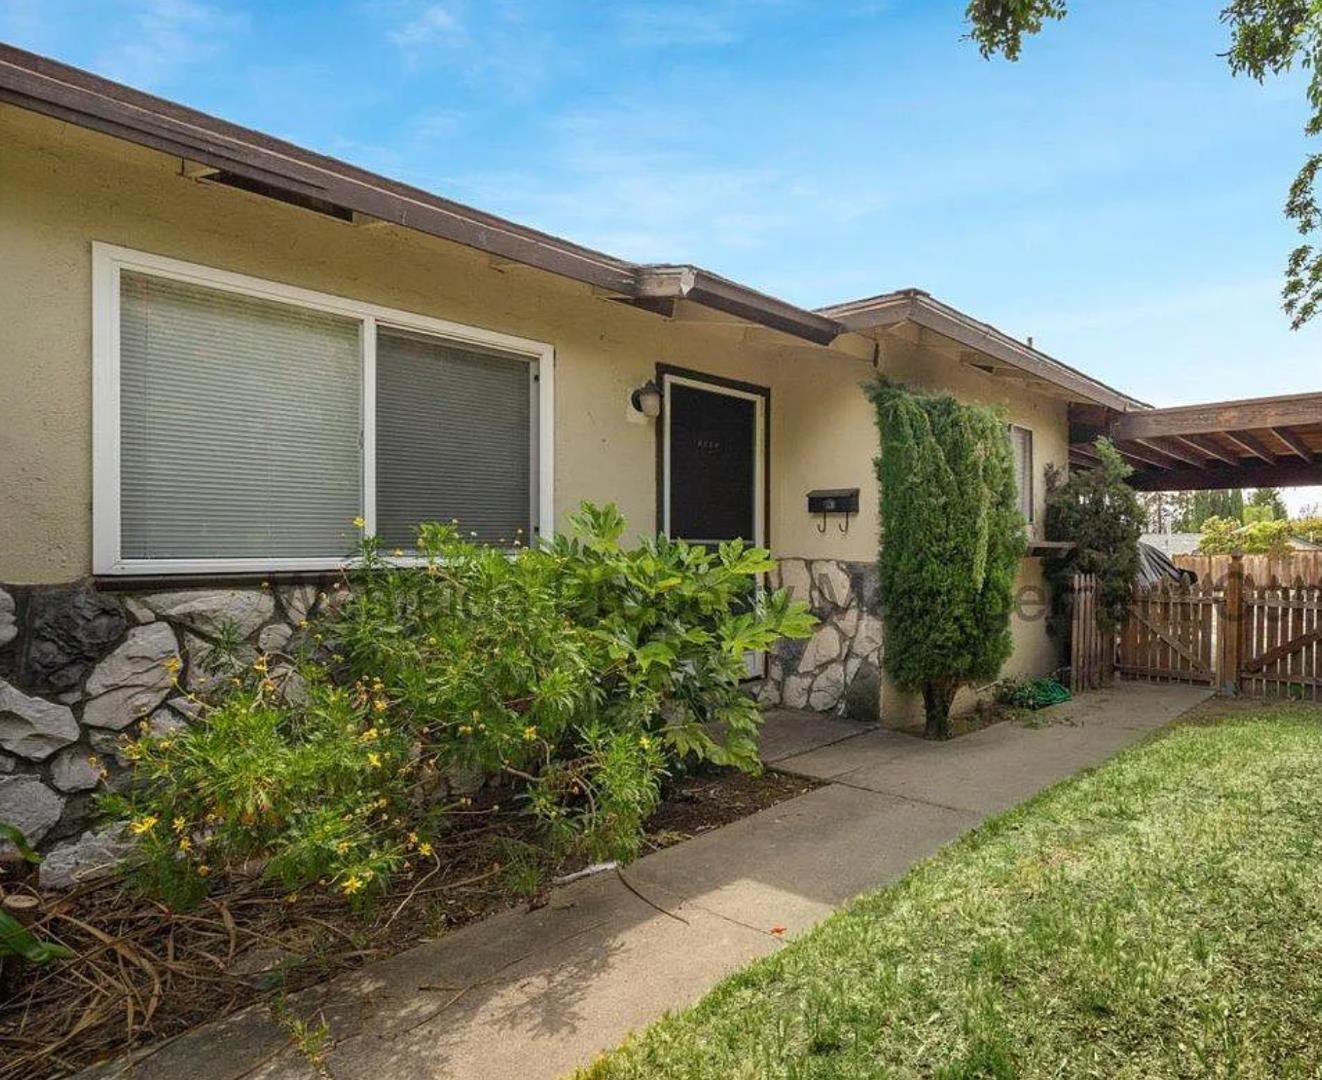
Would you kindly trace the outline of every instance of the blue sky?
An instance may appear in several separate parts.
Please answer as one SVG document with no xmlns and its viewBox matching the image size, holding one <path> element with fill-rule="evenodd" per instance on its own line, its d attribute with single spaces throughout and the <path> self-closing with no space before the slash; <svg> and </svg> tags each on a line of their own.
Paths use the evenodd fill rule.
<svg viewBox="0 0 1322 1080">
<path fill-rule="evenodd" d="M 225 3 L 209 0 L 0 0 L 0 38 L 625 257 L 696 263 L 801 304 L 814 305 L 915 285 L 1155 405 L 1321 388 L 1322 324 L 1292 333 L 1279 306 L 1280 273 L 1294 236 L 1280 209 L 1305 150 L 1303 85 L 1297 75 L 1263 85 L 1231 77 L 1220 57 L 1227 37 L 1207 0 L 1073 0 L 1070 16 L 1030 42 L 1020 63 L 985 62 L 963 37 L 962 4 L 908 0 L 725 0 L 598 4 L 502 0 L 347 0 L 337 3 Z"/>
</svg>

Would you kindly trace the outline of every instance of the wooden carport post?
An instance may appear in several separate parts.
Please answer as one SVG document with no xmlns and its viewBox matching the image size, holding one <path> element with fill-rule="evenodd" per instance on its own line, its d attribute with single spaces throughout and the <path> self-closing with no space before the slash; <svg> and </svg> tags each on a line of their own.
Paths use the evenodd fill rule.
<svg viewBox="0 0 1322 1080">
<path fill-rule="evenodd" d="M 1240 688 L 1240 672 L 1243 655 L 1244 628 L 1243 577 L 1243 561 L 1241 552 L 1234 552 L 1231 557 L 1229 571 L 1226 580 L 1224 598 L 1218 630 L 1220 641 L 1217 676 L 1217 691 L 1220 696 L 1229 697 L 1238 696 Z"/>
</svg>

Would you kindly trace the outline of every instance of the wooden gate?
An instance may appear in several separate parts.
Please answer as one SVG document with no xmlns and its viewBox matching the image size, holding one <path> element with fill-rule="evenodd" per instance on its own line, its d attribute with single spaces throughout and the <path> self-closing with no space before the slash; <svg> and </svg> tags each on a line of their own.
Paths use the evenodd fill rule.
<svg viewBox="0 0 1322 1080">
<path fill-rule="evenodd" d="M 1128 614 L 1120 630 L 1117 654 L 1117 670 L 1127 676 L 1165 682 L 1179 682 L 1214 685 L 1217 678 L 1218 592 L 1212 584 L 1187 585 L 1168 581 L 1147 589 L 1135 589 Z"/>
<path fill-rule="evenodd" d="M 1244 578 L 1242 592 L 1242 611 L 1237 688 L 1240 693 L 1260 697 L 1285 697 L 1318 701 L 1322 697 L 1322 587 L 1295 579 L 1289 586 L 1273 579 L 1263 586 L 1256 586 L 1251 578 Z"/>
<path fill-rule="evenodd" d="M 1273 578 L 1261 586 L 1245 575 L 1242 556 L 1232 556 L 1224 582 L 1202 581 L 1192 586 L 1166 582 L 1148 589 L 1136 589 L 1116 644 L 1116 669 L 1125 676 L 1164 682 L 1182 682 L 1215 686 L 1220 694 L 1322 700 L 1322 586 L 1297 579 L 1286 585 Z"/>
</svg>

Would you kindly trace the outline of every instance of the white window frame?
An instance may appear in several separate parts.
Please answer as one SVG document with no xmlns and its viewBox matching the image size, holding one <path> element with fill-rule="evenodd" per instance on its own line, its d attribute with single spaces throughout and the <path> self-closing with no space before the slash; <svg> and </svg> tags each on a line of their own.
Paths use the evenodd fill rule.
<svg viewBox="0 0 1322 1080">
<path fill-rule="evenodd" d="M 1009 428 L 1012 440 L 1017 433 L 1023 433 L 1027 435 L 1028 465 L 1027 469 L 1028 483 L 1026 524 L 1030 529 L 1035 525 L 1037 489 L 1035 471 L 1035 442 L 1033 429 L 1025 425 L 1010 423 Z M 1016 468 L 1016 488 L 1019 501 L 1023 501 L 1023 493 L 1018 490 L 1019 478 Z"/>
<path fill-rule="evenodd" d="M 542 537 L 551 535 L 554 518 L 554 347 L 546 343 L 95 241 L 92 246 L 93 501 L 93 572 L 100 575 L 218 573 L 332 570 L 350 564 L 345 556 L 290 558 L 125 558 L 122 553 L 121 520 L 121 438 L 120 277 L 125 270 L 293 305 L 356 319 L 361 325 L 362 411 L 361 455 L 364 533 L 376 534 L 376 332 L 378 325 L 428 334 L 453 342 L 495 349 L 527 359 L 538 406 L 531 411 L 530 466 L 534 527 Z"/>
</svg>

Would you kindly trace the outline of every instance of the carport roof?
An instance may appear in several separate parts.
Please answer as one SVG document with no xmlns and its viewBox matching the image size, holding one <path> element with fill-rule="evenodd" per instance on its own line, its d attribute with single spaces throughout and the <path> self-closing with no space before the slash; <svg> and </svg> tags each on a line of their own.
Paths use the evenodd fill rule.
<svg viewBox="0 0 1322 1080">
<path fill-rule="evenodd" d="M 1127 412 L 1086 415 L 1087 410 L 1078 409 L 1071 427 L 1071 460 L 1082 465 L 1093 460 L 1092 441 L 1099 435 L 1107 435 L 1135 469 L 1130 484 L 1141 490 L 1186 490 L 1322 484 L 1322 393 L 1307 393 Z"/>
</svg>

